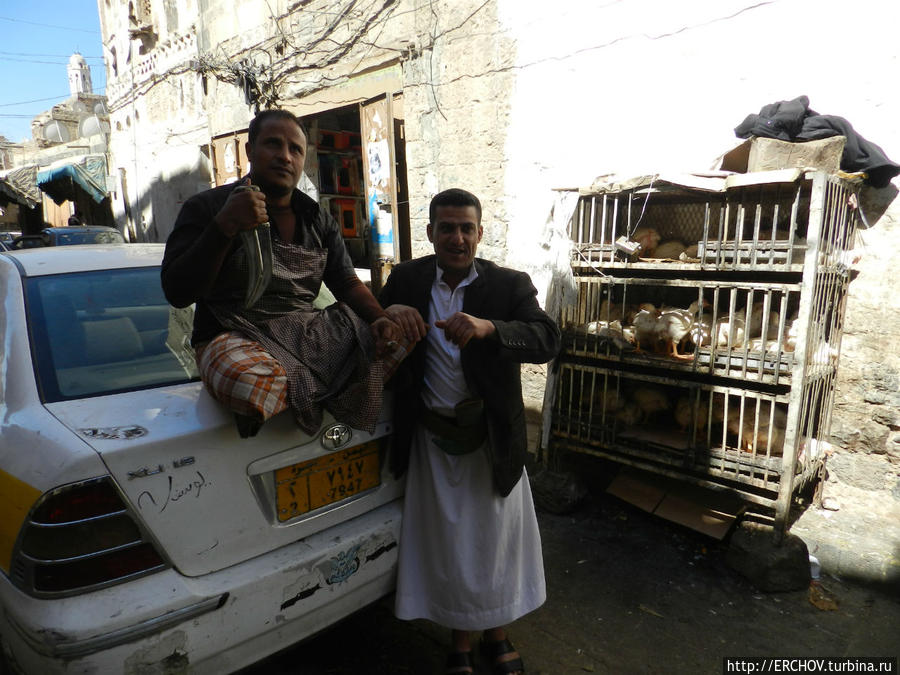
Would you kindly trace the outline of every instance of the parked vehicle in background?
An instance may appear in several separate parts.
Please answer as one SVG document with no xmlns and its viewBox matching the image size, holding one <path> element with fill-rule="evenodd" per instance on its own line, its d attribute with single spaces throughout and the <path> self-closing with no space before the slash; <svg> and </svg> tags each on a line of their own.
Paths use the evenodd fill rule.
<svg viewBox="0 0 900 675">
<path fill-rule="evenodd" d="M 4 247 L 0 249 L 1 250 L 7 250 L 11 246 L 12 242 L 17 236 L 21 236 L 21 232 L 15 231 L 2 231 L 0 234 L 0 246 Z"/>
<path fill-rule="evenodd" d="M 268 421 L 254 438 L 240 439 L 232 415 L 204 392 L 189 343 L 193 310 L 172 308 L 165 300 L 159 281 L 163 244 L 47 247 L 0 254 L 0 292 L 6 310 L 0 318 L 0 340 L 5 346 L 0 381 L 0 514 L 0 672 L 27 673 L 232 672 L 323 629 L 393 590 L 403 488 L 388 472 L 391 408 L 386 405 L 374 434 L 352 429 L 328 417 L 318 435 L 306 436 L 287 412 Z"/>
<path fill-rule="evenodd" d="M 108 244 L 125 243 L 123 235 L 114 228 L 102 226 L 86 226 L 70 227 L 46 227 L 38 235 L 21 235 L 13 239 L 9 247 L 15 250 L 51 246 L 91 244 Z"/>
</svg>

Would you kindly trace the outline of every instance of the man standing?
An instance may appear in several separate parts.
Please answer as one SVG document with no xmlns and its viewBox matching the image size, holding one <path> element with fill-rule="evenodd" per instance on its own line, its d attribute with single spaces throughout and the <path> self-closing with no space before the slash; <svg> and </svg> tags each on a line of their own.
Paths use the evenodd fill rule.
<svg viewBox="0 0 900 675">
<path fill-rule="evenodd" d="M 546 597 L 540 539 L 528 479 L 525 472 L 526 432 L 520 373 L 521 362 L 545 363 L 555 356 L 560 348 L 560 330 L 537 304 L 536 291 L 528 275 L 474 257 L 483 233 L 480 201 L 468 191 L 453 189 L 437 194 L 431 202 L 427 232 L 436 254 L 401 264 L 393 269 L 379 299 L 390 317 L 401 326 L 408 340 L 421 341 L 395 374 L 395 427 L 392 460 L 395 473 L 408 472 L 400 550 L 396 612 L 401 619 L 426 618 L 452 630 L 452 649 L 447 662 L 447 674 L 474 673 L 469 632 L 483 630 L 482 651 L 494 674 L 525 672 L 521 658 L 506 636 L 505 625 L 542 605 Z"/>
<path fill-rule="evenodd" d="M 382 404 L 382 370 L 376 358 L 376 343 L 401 337 L 401 333 L 356 275 L 336 222 L 318 204 L 295 188 L 304 169 L 307 141 L 300 121 L 287 110 L 265 110 L 251 120 L 246 147 L 252 170 L 241 181 L 202 192 L 186 201 L 168 238 L 162 268 L 162 285 L 169 303 L 180 308 L 196 303 L 192 341 L 197 352 L 201 377 L 212 395 L 235 411 L 242 436 L 254 435 L 265 420 L 290 405 L 301 429 L 313 434 L 321 423 L 323 406 L 339 420 L 363 429 L 373 429 Z M 251 258 L 263 256 L 238 235 L 270 222 L 262 253 L 272 261 L 271 279 L 254 302 L 247 306 L 247 287 L 255 283 Z M 340 302 L 320 311 L 312 306 L 323 280 Z"/>
</svg>

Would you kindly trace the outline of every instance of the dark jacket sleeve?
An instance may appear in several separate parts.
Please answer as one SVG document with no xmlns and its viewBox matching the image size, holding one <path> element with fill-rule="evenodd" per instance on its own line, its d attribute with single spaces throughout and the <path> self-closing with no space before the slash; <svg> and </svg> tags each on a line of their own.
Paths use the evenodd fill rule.
<svg viewBox="0 0 900 675">
<path fill-rule="evenodd" d="M 161 270 L 162 287 L 168 301 L 175 307 L 185 307 L 208 295 L 213 287 L 224 260 L 237 242 L 221 234 L 213 219 L 230 192 L 216 189 L 192 197 L 185 202 L 177 218 L 172 232 L 168 237 Z"/>
<path fill-rule="evenodd" d="M 526 273 L 516 272 L 508 298 L 509 320 L 496 319 L 492 320 L 497 330 L 497 339 L 500 347 L 498 357 L 522 363 L 546 363 L 557 355 L 560 349 L 561 338 L 558 326 L 540 307 L 537 301 L 537 291 Z"/>
</svg>

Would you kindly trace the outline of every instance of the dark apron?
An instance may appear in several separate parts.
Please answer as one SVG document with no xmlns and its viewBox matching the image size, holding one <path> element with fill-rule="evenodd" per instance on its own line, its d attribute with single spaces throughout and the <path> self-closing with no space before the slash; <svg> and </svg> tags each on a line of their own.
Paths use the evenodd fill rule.
<svg viewBox="0 0 900 675">
<path fill-rule="evenodd" d="M 287 373 L 289 402 L 300 427 L 308 434 L 314 434 L 322 424 L 323 408 L 331 413 L 337 420 L 369 432 L 373 432 L 382 404 L 382 363 L 375 360 L 375 345 L 369 326 L 341 301 L 323 309 L 316 309 L 312 304 L 319 292 L 328 254 L 325 248 L 307 248 L 273 237 L 273 270 L 271 282 L 258 302 L 249 309 L 243 309 L 243 296 L 249 274 L 244 248 L 239 246 L 226 263 L 218 280 L 216 296 L 208 301 L 209 309 L 223 327 L 240 333 L 259 343 L 278 360 Z"/>
</svg>

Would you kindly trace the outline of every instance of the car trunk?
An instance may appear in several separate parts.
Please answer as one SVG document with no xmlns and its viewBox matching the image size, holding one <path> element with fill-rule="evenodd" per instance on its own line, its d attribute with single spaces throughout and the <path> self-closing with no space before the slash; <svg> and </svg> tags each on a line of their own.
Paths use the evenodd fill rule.
<svg viewBox="0 0 900 675">
<path fill-rule="evenodd" d="M 321 432 L 312 438 L 299 430 L 288 411 L 268 421 L 254 438 L 240 438 L 233 417 L 203 391 L 199 382 L 176 386 L 46 404 L 52 414 L 98 452 L 138 518 L 181 574 L 199 576 L 238 563 L 354 517 L 400 496 L 402 486 L 391 478 L 385 462 L 390 429 L 390 406 L 386 404 L 374 435 L 354 429 L 337 426 L 328 414 Z"/>
</svg>

